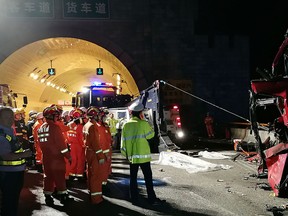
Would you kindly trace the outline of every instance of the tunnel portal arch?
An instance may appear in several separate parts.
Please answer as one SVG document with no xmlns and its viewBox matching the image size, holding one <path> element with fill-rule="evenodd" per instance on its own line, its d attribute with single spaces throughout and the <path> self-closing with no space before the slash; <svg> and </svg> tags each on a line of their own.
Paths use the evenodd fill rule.
<svg viewBox="0 0 288 216">
<path fill-rule="evenodd" d="M 79 67 L 74 68 L 70 63 L 70 68 L 63 72 L 60 69 L 58 75 L 56 70 L 55 82 L 62 83 L 61 87 L 65 87 L 73 85 L 80 80 L 79 77 L 86 77 L 90 82 L 100 59 L 101 66 L 104 70 L 105 75 L 105 67 L 110 68 L 106 70 L 111 78 L 114 73 L 119 73 L 124 74 L 123 83 L 123 87 L 124 93 L 134 94 L 147 87 L 147 82 L 143 74 L 131 57 L 118 46 L 106 37 L 94 31 L 72 31 L 66 28 L 56 28 L 59 30 L 46 35 L 44 31 L 39 31 L 39 33 L 30 37 L 23 35 L 20 40 L 13 44 L 11 41 L 8 41 L 5 47 L 10 49 L 2 50 L 0 70 L 2 78 L 0 83 L 6 83 L 10 85 L 11 89 L 16 92 L 27 95 L 30 102 L 27 109 L 40 109 L 48 103 L 58 103 L 52 98 L 60 94 L 57 90 L 41 86 L 28 76 L 33 72 L 45 71 L 52 59 L 53 67 L 64 68 L 60 65 L 65 65 L 65 61 L 72 61 L 77 58 L 77 50 L 86 56 L 79 60 L 84 64 L 91 61 L 90 66 L 84 67 Z M 77 43 L 81 44 L 71 53 L 67 52 L 70 43 L 72 46 Z M 85 44 L 93 47 L 92 51 L 84 49 Z M 63 53 L 58 52 L 61 45 Z M 63 100 L 70 100 L 67 95 Z M 105 81 L 109 81 L 109 77 L 105 77 Z M 53 59 L 53 52 L 57 53 Z M 50 53 L 49 56 L 45 56 L 46 53 Z M 57 59 L 63 59 L 58 62 Z M 38 98 L 39 92 L 42 92 Z M 38 60 L 38 64 L 34 63 Z M 67 82 L 63 82 L 66 78 Z M 71 90 L 75 92 L 75 88 Z M 42 55 L 42 58 L 38 57 Z"/>
</svg>

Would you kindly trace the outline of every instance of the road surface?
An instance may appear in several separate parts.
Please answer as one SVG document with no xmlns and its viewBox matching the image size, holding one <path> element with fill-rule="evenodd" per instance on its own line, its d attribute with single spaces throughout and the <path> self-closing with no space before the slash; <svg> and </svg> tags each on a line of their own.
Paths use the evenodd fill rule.
<svg viewBox="0 0 288 216">
<path fill-rule="evenodd" d="M 158 206 L 151 206 L 147 201 L 145 187 L 143 180 L 142 172 L 139 170 L 138 176 L 141 199 L 141 206 L 133 206 L 129 201 L 129 167 L 127 163 L 120 153 L 113 152 L 113 172 L 108 184 L 108 190 L 104 191 L 105 202 L 97 206 L 90 206 L 88 191 L 85 183 L 80 183 L 77 181 L 73 181 L 69 188 L 70 195 L 76 199 L 67 206 L 63 206 L 56 199 L 55 206 L 49 207 L 45 205 L 42 187 L 43 185 L 43 175 L 34 170 L 28 170 L 25 177 L 25 187 L 22 191 L 21 196 L 19 214 L 21 216 L 51 216 L 82 215 L 117 215 L 121 216 L 130 215 L 202 215 L 220 216 L 255 215 L 273 215 L 273 212 L 266 210 L 266 205 L 275 206 L 287 205 L 287 199 L 275 197 L 272 191 L 263 189 L 267 184 L 267 179 L 260 179 L 256 178 L 257 162 L 247 162 L 244 157 L 240 156 L 234 161 L 230 159 L 210 160 L 212 159 L 202 159 L 208 162 L 228 165 L 232 167 L 226 170 L 222 169 L 208 172 L 189 173 L 184 169 L 152 163 L 153 176 L 154 180 L 155 190 L 158 197 L 167 201 L 166 204 Z M 237 152 L 225 150 L 224 154 L 233 156 Z M 153 154 L 153 160 L 157 161 L 160 154 Z M 286 211 L 282 211 L 279 215 L 285 215 Z M 193 153 L 194 149 L 187 152 Z"/>
</svg>

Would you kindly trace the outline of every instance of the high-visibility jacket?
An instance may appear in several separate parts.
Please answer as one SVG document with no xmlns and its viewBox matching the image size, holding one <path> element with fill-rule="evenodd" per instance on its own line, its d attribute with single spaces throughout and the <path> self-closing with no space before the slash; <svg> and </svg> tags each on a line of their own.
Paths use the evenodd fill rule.
<svg viewBox="0 0 288 216">
<path fill-rule="evenodd" d="M 154 130 L 151 127 L 147 121 L 139 119 L 138 117 L 132 117 L 128 122 L 124 124 L 122 131 L 121 142 L 121 151 L 122 155 L 126 157 L 132 164 L 144 163 L 152 161 L 151 160 L 151 152 L 149 144 L 147 140 L 153 138 L 155 134 Z"/>
<path fill-rule="evenodd" d="M 115 136 L 117 132 L 116 125 L 118 122 L 118 120 L 114 118 L 109 118 L 107 121 L 108 127 L 109 125 L 111 135 L 114 136 Z"/>
</svg>

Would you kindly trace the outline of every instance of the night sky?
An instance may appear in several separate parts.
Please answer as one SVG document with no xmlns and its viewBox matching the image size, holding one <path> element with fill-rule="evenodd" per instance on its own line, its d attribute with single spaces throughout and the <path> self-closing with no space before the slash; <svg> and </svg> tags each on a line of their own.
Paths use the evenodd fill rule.
<svg viewBox="0 0 288 216">
<path fill-rule="evenodd" d="M 251 59 L 250 57 L 251 65 L 251 78 L 260 78 L 259 74 L 255 72 L 256 67 L 271 70 L 271 66 L 274 58 L 281 44 L 284 39 L 284 35 L 288 27 L 288 0 L 284 1 L 263 1 L 255 0 L 257 1 L 221 0 L 199 0 L 199 19 L 196 24 L 196 33 L 201 34 L 228 34 L 232 36 L 235 35 L 246 35 L 250 37 Z"/>
</svg>

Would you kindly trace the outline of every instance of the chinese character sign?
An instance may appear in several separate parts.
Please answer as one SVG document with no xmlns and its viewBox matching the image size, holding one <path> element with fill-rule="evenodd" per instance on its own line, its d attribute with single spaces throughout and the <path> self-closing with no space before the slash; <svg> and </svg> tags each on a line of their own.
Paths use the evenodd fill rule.
<svg viewBox="0 0 288 216">
<path fill-rule="evenodd" d="M 7 16 L 16 17 L 41 17 L 50 18 L 54 17 L 54 0 L 20 0 L 22 1 L 16 0 L 8 0 L 10 1 L 6 1 L 6 12 Z"/>
<path fill-rule="evenodd" d="M 64 18 L 79 18 L 98 19 L 105 19 L 109 18 L 109 0 L 63 0 Z"/>
</svg>

